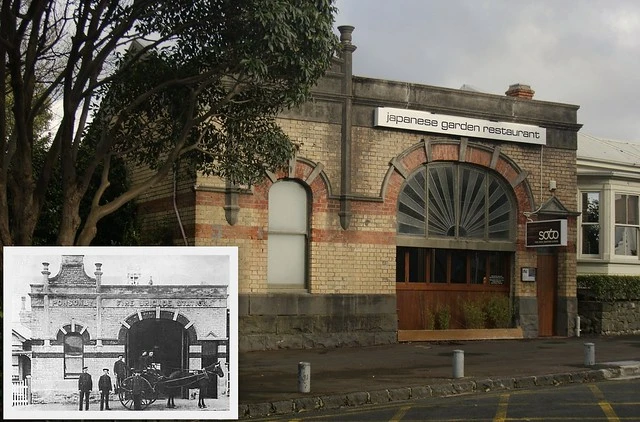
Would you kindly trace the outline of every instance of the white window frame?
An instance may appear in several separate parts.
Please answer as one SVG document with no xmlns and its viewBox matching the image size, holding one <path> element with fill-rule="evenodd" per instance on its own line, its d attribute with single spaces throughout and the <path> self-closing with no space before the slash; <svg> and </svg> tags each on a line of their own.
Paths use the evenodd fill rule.
<svg viewBox="0 0 640 422">
<path fill-rule="evenodd" d="M 308 191 L 302 184 L 290 179 L 282 179 L 272 185 L 269 191 L 269 217 L 267 253 L 267 282 L 269 290 L 308 290 L 308 268 L 309 232 L 309 209 L 310 199 Z"/>
<path fill-rule="evenodd" d="M 579 248 L 578 246 L 579 256 L 587 258 L 602 258 L 604 251 L 604 231 L 608 229 L 608 224 L 604 224 L 603 219 L 604 204 L 605 204 L 603 191 L 596 189 L 583 189 L 579 191 L 579 198 L 580 210 L 584 210 L 585 205 L 583 202 L 583 198 L 584 194 L 598 194 L 598 222 L 593 222 L 585 221 L 584 211 L 580 214 L 579 236 Z M 594 254 L 583 253 L 584 233 L 584 227 L 589 225 L 598 226 L 598 253 Z"/>
<path fill-rule="evenodd" d="M 616 191 L 613 197 L 613 213 L 614 218 L 612 219 L 613 227 L 612 239 L 613 241 L 613 254 L 618 258 L 628 259 L 629 258 L 638 259 L 640 255 L 638 252 L 638 247 L 640 243 L 640 195 L 628 192 Z M 638 208 L 635 209 L 636 224 L 629 224 L 628 222 L 622 223 L 617 222 L 617 199 L 618 195 L 626 197 L 625 207 L 628 207 L 628 197 L 635 197 Z M 618 228 L 628 228 L 635 229 L 635 254 L 619 253 L 618 252 L 619 245 L 616 245 L 616 239 Z M 628 220 L 628 210 L 626 210 L 625 214 Z"/>
</svg>

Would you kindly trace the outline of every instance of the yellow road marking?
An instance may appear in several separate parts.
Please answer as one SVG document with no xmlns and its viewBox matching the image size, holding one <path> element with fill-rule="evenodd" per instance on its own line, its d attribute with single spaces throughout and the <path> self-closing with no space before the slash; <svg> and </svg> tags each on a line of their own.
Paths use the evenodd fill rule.
<svg viewBox="0 0 640 422">
<path fill-rule="evenodd" d="M 604 395 L 600 389 L 594 384 L 590 384 L 588 387 L 592 392 L 594 396 L 598 401 L 598 404 L 606 416 L 608 421 L 613 421 L 619 422 L 620 420 L 614 411 L 609 402 L 605 399 Z"/>
<path fill-rule="evenodd" d="M 493 420 L 495 422 L 505 422 L 506 418 L 510 394 L 501 394 L 499 398 L 498 408 L 497 409 L 496 414 Z"/>
<path fill-rule="evenodd" d="M 411 407 L 412 406 L 404 406 L 398 409 L 398 410 L 390 420 L 389 422 L 400 422 L 406 413 Z"/>
</svg>

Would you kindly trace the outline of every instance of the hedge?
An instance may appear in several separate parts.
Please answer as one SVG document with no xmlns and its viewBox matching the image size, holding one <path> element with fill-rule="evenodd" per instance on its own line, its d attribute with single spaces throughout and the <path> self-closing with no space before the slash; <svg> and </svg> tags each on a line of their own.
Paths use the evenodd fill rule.
<svg viewBox="0 0 640 422">
<path fill-rule="evenodd" d="M 588 295 L 591 299 L 602 301 L 631 300 L 640 300 L 640 276 L 608 275 L 597 275 L 581 275 L 577 276 L 577 283 L 579 288 L 588 290 Z"/>
</svg>

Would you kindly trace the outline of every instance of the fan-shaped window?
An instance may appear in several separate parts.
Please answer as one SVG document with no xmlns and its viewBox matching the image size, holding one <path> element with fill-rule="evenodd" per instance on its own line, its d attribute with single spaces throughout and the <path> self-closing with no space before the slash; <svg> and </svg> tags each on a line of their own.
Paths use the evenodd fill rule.
<svg viewBox="0 0 640 422">
<path fill-rule="evenodd" d="M 399 235 L 420 236 L 431 238 L 440 237 L 458 239 L 498 240 L 512 240 L 512 211 L 514 207 L 507 186 L 496 174 L 466 164 L 436 163 L 422 168 L 408 179 L 399 196 L 398 223 L 398 231 Z"/>
</svg>

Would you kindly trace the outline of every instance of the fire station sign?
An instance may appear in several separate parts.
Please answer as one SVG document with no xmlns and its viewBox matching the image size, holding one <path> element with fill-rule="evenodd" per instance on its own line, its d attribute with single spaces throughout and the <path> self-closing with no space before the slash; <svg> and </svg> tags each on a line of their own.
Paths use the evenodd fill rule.
<svg viewBox="0 0 640 422">
<path fill-rule="evenodd" d="M 567 246 L 567 222 L 566 218 L 561 220 L 549 220 L 533 222 L 527 222 L 526 227 L 526 247 L 544 247 Z"/>
</svg>

